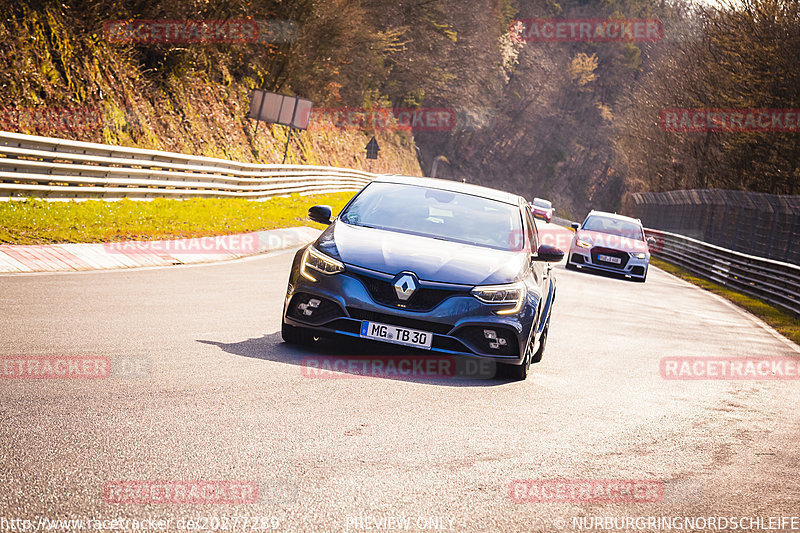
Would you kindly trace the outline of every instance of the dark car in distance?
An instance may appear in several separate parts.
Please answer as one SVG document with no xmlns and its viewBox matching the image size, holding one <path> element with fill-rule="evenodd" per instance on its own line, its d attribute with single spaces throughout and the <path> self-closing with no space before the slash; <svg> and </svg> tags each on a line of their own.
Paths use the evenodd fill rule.
<svg viewBox="0 0 800 533">
<path fill-rule="evenodd" d="M 293 261 L 284 305 L 282 335 L 287 343 L 307 344 L 319 336 L 343 336 L 396 344 L 437 353 L 490 359 L 514 379 L 526 379 L 530 364 L 540 360 L 544 351 L 556 289 L 550 263 L 562 260 L 562 251 L 540 243 L 530 206 L 523 197 L 489 188 L 437 179 L 385 175 L 367 185 L 345 206 L 337 218 L 331 221 L 331 207 L 314 205 L 309 211 L 310 219 L 329 225 L 316 241 L 298 251 Z"/>
</svg>

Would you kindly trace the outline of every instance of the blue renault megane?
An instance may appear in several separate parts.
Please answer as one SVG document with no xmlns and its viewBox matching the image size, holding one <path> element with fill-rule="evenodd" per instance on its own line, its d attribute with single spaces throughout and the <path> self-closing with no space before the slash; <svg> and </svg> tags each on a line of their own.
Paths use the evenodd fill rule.
<svg viewBox="0 0 800 533">
<path fill-rule="evenodd" d="M 284 305 L 282 336 L 287 343 L 308 344 L 316 337 L 337 335 L 395 344 L 431 352 L 490 359 L 514 379 L 526 379 L 530 364 L 540 360 L 544 351 L 556 289 L 550 263 L 560 261 L 564 254 L 556 248 L 540 243 L 530 206 L 523 197 L 488 188 L 439 179 L 385 176 L 366 185 L 332 221 L 330 206 L 314 206 L 308 211 L 311 219 L 329 226 L 316 241 L 299 250 L 293 262 Z"/>
</svg>

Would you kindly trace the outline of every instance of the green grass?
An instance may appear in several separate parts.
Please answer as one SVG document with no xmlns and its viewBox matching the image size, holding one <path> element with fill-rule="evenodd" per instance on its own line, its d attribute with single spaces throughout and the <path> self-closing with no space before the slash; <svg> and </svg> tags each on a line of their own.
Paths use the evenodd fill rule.
<svg viewBox="0 0 800 533">
<path fill-rule="evenodd" d="M 257 201 L 238 199 L 156 199 L 149 201 L 105 201 L 97 200 L 60 202 L 35 199 L 0 202 L 0 244 L 34 244 L 106 242 L 125 240 L 150 240 L 221 235 L 304 225 L 322 228 L 320 224 L 311 222 L 307 217 L 308 207 L 318 204 L 331 205 L 336 214 L 355 193 L 345 192 L 314 196 L 301 196 L 296 194 L 289 197 Z"/>
<path fill-rule="evenodd" d="M 781 310 L 771 305 L 759 300 L 732 290 L 696 275 L 683 268 L 651 256 L 651 264 L 713 293 L 723 297 L 753 314 L 771 326 L 780 333 L 795 343 L 800 344 L 800 318 L 790 313 Z"/>
</svg>

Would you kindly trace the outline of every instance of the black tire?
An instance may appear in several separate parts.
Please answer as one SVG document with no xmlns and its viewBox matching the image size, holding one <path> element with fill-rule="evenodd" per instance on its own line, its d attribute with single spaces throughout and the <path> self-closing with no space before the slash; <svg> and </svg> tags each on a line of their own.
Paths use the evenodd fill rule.
<svg viewBox="0 0 800 533">
<path fill-rule="evenodd" d="M 548 322 L 544 329 L 540 339 L 540 343 L 539 347 L 537 351 L 531 358 L 531 363 L 537 363 L 541 362 L 542 357 L 544 353 L 549 330 L 549 317 Z"/>
<path fill-rule="evenodd" d="M 537 351 L 537 354 L 531 355 L 530 343 L 526 346 L 525 357 L 525 361 L 519 365 L 505 364 L 499 363 L 497 366 L 500 376 L 515 381 L 524 381 L 528 376 L 530 372 L 530 366 L 532 362 L 539 362 L 535 358 L 538 353 L 539 361 L 541 358 L 541 350 Z"/>
<path fill-rule="evenodd" d="M 645 270 L 645 275 L 640 278 L 633 278 L 633 280 L 640 283 L 644 283 L 646 280 L 647 274 L 647 270 Z"/>
<path fill-rule="evenodd" d="M 284 322 L 282 325 L 281 334 L 285 343 L 304 346 L 312 345 L 315 341 L 315 339 L 312 331 L 302 328 L 289 325 Z"/>
<path fill-rule="evenodd" d="M 578 270 L 577 266 L 573 264 L 571 264 L 568 260 L 565 265 L 565 268 L 568 270 Z"/>
<path fill-rule="evenodd" d="M 530 366 L 530 356 L 528 355 L 523 363 L 519 365 L 505 364 L 498 364 L 498 368 L 501 372 L 502 377 L 515 381 L 523 381 L 528 377 Z"/>
</svg>

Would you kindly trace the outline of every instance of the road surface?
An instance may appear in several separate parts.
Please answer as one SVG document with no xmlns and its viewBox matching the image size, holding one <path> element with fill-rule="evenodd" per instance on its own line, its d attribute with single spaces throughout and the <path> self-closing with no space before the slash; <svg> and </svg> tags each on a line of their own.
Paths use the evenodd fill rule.
<svg viewBox="0 0 800 533">
<path fill-rule="evenodd" d="M 645 285 L 556 267 L 558 295 L 546 353 L 527 381 L 391 378 L 315 379 L 307 377 L 300 362 L 314 354 L 346 355 L 348 350 L 328 344 L 310 350 L 283 345 L 279 334 L 281 305 L 293 251 L 210 265 L 144 270 L 0 277 L 0 336 L 4 358 L 46 356 L 110 358 L 134 370 L 102 379 L 0 379 L 0 527 L 3 519 L 170 519 L 169 531 L 180 531 L 189 517 L 264 517 L 279 531 L 375 531 L 379 527 L 413 531 L 576 531 L 581 517 L 689 516 L 765 517 L 800 515 L 799 380 L 667 380 L 660 375 L 659 362 L 668 356 L 800 356 L 797 349 L 727 302 L 653 268 Z M 257 484 L 255 503 L 117 503 L 104 490 L 124 480 L 221 480 Z M 533 502 L 530 497 L 512 498 L 511 488 L 516 480 L 642 480 L 660 485 L 664 493 L 654 502 Z"/>
</svg>

